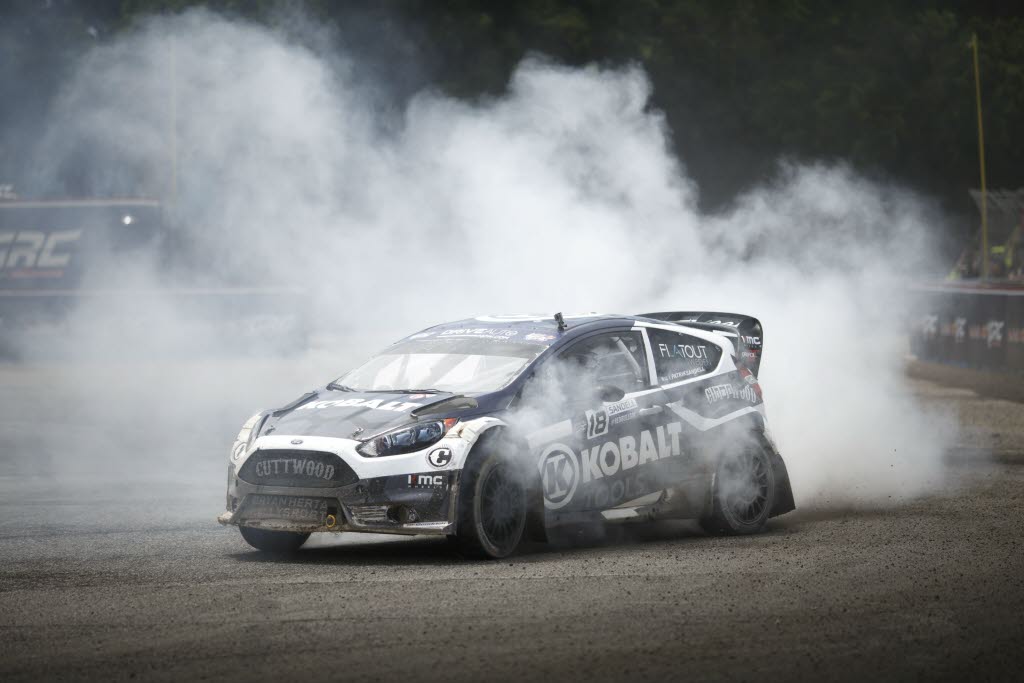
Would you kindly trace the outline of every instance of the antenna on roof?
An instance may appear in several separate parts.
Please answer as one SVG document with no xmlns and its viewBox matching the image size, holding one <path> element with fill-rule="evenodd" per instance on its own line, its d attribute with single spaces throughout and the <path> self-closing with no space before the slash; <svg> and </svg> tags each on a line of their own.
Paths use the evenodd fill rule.
<svg viewBox="0 0 1024 683">
<path fill-rule="evenodd" d="M 567 325 L 561 312 L 557 312 L 554 316 L 554 319 L 558 326 L 558 330 L 561 332 L 567 329 Z"/>
</svg>

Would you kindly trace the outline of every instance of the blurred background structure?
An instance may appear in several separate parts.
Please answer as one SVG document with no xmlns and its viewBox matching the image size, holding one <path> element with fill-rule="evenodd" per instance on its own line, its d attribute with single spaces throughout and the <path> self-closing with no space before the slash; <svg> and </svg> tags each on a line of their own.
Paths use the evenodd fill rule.
<svg viewBox="0 0 1024 683">
<path fill-rule="evenodd" d="M 653 105 L 665 113 L 677 151 L 700 187 L 702 208 L 715 208 L 768 174 L 781 156 L 798 160 L 844 160 L 869 177 L 891 180 L 932 195 L 974 225 L 967 189 L 979 186 L 973 72 L 968 42 L 977 33 L 984 103 L 989 186 L 1015 188 L 1024 184 L 1024 139 L 1019 130 L 1024 113 L 1024 8 L 1012 0 L 939 0 L 893 3 L 880 0 L 840 3 L 811 0 L 705 2 L 701 0 L 525 0 L 517 3 L 498 0 L 416 0 L 272 2 L 268 0 L 13 0 L 0 7 L 0 179 L 27 193 L 33 189 L 22 164 L 32 151 L 32 137 L 14 133 L 43 118 L 63 78 L 86 49 L 103 42 L 144 15 L 200 5 L 286 29 L 300 6 L 309 20 L 330 27 L 334 38 L 374 70 L 387 76 L 388 98 L 402 100 L 428 85 L 468 100 L 500 94 L 523 55 L 536 52 L 568 65 L 639 63 L 654 82 Z M 75 178 L 67 178 L 69 194 L 75 194 Z"/>
<path fill-rule="evenodd" d="M 67 83 L 80 74 L 90 50 L 110 44 L 154 15 L 175 14 L 197 6 L 275 30 L 330 64 L 341 54 L 354 63 L 334 65 L 359 87 L 378 128 L 398 128 L 410 102 L 428 91 L 476 104 L 506 95 L 516 66 L 529 56 L 572 67 L 641 67 L 653 90 L 647 107 L 663 118 L 674 157 L 682 161 L 701 212 L 726 212 L 738 195 L 772 181 L 781 163 L 839 165 L 879 185 L 907 189 L 939 206 L 945 218 L 930 226 L 929 248 L 939 253 L 951 289 L 984 278 L 1010 285 L 1024 277 L 1021 243 L 1024 199 L 1024 155 L 1024 9 L 1019 2 L 988 0 L 835 3 L 816 0 L 706 2 L 702 0 L 522 0 L 414 0 L 273 2 L 269 0 L 13 0 L 0 6 L 0 219 L 0 322 L 7 327 L 26 321 L 48 324 L 81 304 L 86 283 L 95 291 L 125 290 L 111 281 L 116 269 L 106 268 L 98 281 L 88 269 L 96 253 L 114 253 L 118 264 L 150 258 L 175 275 L 156 284 L 163 294 L 169 287 L 189 312 L 207 308 L 212 286 L 218 306 L 261 314 L 231 322 L 259 337 L 275 326 L 302 340 L 304 321 L 267 319 L 266 311 L 295 307 L 302 295 L 247 268 L 240 274 L 218 264 L 225 254 L 181 239 L 182 216 L 176 209 L 180 181 L 203 185 L 179 151 L 177 111 L 190 106 L 178 90 L 174 40 L 138 98 L 161 98 L 155 162 L 127 164 L 122 150 L 64 133 L 57 162 L 44 143 L 53 134 L 53 111 L 72 112 L 61 124 L 70 129 L 91 110 L 68 103 Z M 111 107 L 126 108 L 125 84 L 107 82 Z M 152 301 L 135 299 L 129 309 L 155 309 Z M 116 173 L 96 172 L 121 165 Z"/>
</svg>

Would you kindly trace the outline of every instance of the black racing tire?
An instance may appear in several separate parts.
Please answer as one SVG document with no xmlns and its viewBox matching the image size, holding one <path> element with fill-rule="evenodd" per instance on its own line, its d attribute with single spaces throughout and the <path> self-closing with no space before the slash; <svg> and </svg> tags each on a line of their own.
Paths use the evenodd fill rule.
<svg viewBox="0 0 1024 683">
<path fill-rule="evenodd" d="M 712 490 L 712 512 L 709 516 L 700 520 L 700 524 L 707 533 L 715 535 L 742 535 L 758 533 L 763 529 L 775 504 L 777 487 L 768 447 L 758 439 L 736 453 L 722 457 L 716 470 Z"/>
<path fill-rule="evenodd" d="M 288 554 L 296 552 L 305 542 L 311 534 L 282 531 L 275 531 L 243 526 L 238 528 L 244 540 L 252 547 L 264 552 L 279 554 Z"/>
<path fill-rule="evenodd" d="M 479 446 L 479 452 L 471 453 L 469 462 L 463 471 L 459 487 L 458 515 L 456 530 L 453 540 L 459 552 L 466 557 L 484 559 L 501 559 L 514 553 L 523 540 L 526 531 L 529 500 L 529 488 L 522 464 L 507 441 L 495 439 Z"/>
</svg>

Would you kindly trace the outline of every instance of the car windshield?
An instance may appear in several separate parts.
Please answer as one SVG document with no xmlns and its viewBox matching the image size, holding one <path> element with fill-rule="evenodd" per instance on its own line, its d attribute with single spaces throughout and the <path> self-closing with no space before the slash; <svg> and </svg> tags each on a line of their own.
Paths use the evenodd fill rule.
<svg viewBox="0 0 1024 683">
<path fill-rule="evenodd" d="M 545 350 L 547 344 L 531 344 L 485 339 L 435 339 L 401 341 L 340 378 L 334 383 L 356 391 L 433 390 L 456 393 L 485 393 L 503 388 L 515 379 L 525 367 Z"/>
</svg>

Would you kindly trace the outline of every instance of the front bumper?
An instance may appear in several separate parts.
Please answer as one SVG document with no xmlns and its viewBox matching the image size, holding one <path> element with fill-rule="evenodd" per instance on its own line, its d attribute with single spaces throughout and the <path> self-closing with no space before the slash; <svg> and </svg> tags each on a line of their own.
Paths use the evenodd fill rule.
<svg viewBox="0 0 1024 683">
<path fill-rule="evenodd" d="M 437 444 L 415 453 L 377 458 L 364 458 L 355 450 L 359 442 L 349 439 L 295 435 L 263 435 L 249 445 L 235 441 L 229 466 L 227 488 L 227 510 L 217 518 L 220 524 L 299 532 L 352 532 L 445 535 L 455 533 L 457 496 L 460 477 L 471 447 L 485 430 L 503 423 L 494 418 L 485 417 L 458 424 Z M 324 454 L 339 458 L 342 463 L 323 461 L 324 471 L 316 464 L 313 472 L 305 470 L 306 477 L 281 480 L 276 477 L 295 473 L 294 468 L 253 469 L 252 465 L 272 451 L 290 450 L 285 459 Z M 439 449 L 447 452 L 443 461 L 433 457 Z"/>
<path fill-rule="evenodd" d="M 254 485 L 238 478 L 231 471 L 228 488 L 228 510 L 218 517 L 218 523 L 294 532 L 352 532 L 442 535 L 454 533 L 456 491 L 460 472 L 455 470 L 425 474 L 410 474 L 361 480 L 336 488 Z"/>
</svg>

